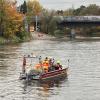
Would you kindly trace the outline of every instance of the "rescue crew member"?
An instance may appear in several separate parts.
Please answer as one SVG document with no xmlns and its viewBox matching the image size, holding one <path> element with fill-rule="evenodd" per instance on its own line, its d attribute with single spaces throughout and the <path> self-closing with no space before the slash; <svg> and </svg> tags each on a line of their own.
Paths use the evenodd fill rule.
<svg viewBox="0 0 100 100">
<path fill-rule="evenodd" d="M 39 59 L 39 63 L 42 63 L 42 57 L 40 55 Z"/>
<path fill-rule="evenodd" d="M 61 66 L 60 61 L 57 61 L 57 64 L 55 66 L 55 70 L 58 70 L 62 69 L 62 64 Z"/>
<path fill-rule="evenodd" d="M 25 67 L 26 65 L 26 58 L 24 54 L 23 61 L 22 72 L 25 73 L 26 71 Z"/>
<path fill-rule="evenodd" d="M 43 61 L 43 66 L 44 72 L 48 72 L 49 65 L 49 61 L 45 61 L 47 60 Z"/>
</svg>

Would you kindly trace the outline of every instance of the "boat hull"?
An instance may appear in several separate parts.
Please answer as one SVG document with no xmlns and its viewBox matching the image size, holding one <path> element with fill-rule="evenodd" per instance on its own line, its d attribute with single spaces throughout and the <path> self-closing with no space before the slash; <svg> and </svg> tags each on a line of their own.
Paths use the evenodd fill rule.
<svg viewBox="0 0 100 100">
<path fill-rule="evenodd" d="M 45 80 L 53 79 L 65 77 L 67 76 L 67 72 L 68 68 L 64 68 L 66 69 L 57 70 L 46 73 L 41 75 L 39 79 L 40 81 Z"/>
<path fill-rule="evenodd" d="M 31 74 L 32 75 L 29 74 L 28 76 L 20 78 L 23 79 L 27 79 L 28 78 L 30 80 L 34 80 L 43 81 L 47 80 L 60 79 L 67 77 L 68 76 L 67 72 L 68 74 L 68 68 L 66 68 L 64 69 L 52 71 L 45 73 L 44 73 L 40 75 L 35 76 Z"/>
</svg>

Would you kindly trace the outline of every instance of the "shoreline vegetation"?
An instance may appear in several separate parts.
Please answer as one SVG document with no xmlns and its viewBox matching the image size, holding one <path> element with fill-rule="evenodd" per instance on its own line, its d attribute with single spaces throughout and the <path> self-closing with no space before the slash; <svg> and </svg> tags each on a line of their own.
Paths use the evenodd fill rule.
<svg viewBox="0 0 100 100">
<path fill-rule="evenodd" d="M 21 43 L 21 42 L 30 41 L 30 37 L 28 37 L 24 39 L 23 40 L 17 37 L 11 38 L 12 39 L 7 39 L 3 37 L 0 37 L 0 45 L 7 44 L 8 44 Z"/>
<path fill-rule="evenodd" d="M 22 36 L 22 38 L 15 36 L 11 37 L 13 38 L 8 38 L 8 39 L 1 36 L 0 37 L 0 45 L 11 44 L 22 43 L 23 42 L 30 41 L 34 39 L 34 35 L 31 34 L 35 34 L 34 33 L 38 35 L 39 33 L 43 33 L 41 34 L 48 36 L 46 37 L 50 37 L 46 39 L 50 39 L 51 38 L 52 39 L 57 38 L 55 39 L 67 40 L 71 40 L 70 35 L 71 34 L 63 34 L 65 33 L 60 34 L 59 32 L 54 34 L 49 34 L 51 33 L 46 34 L 48 33 L 38 32 L 29 32 L 31 33 L 27 33 L 27 35 Z M 88 41 L 93 40 L 100 40 L 100 32 L 96 33 L 95 33 L 90 36 L 86 35 L 85 36 L 83 35 L 78 34 L 80 35 L 78 35 L 76 34 L 75 38 L 73 39 L 77 41 L 78 40 L 84 40 Z"/>
<path fill-rule="evenodd" d="M 8 39 L 0 36 L 0 45 L 9 44 L 14 44 L 28 41 L 32 40 L 32 35 L 29 33 L 28 32 L 26 36 L 25 34 L 22 38 L 15 36 L 14 36 L 10 38 L 8 38 Z"/>
</svg>

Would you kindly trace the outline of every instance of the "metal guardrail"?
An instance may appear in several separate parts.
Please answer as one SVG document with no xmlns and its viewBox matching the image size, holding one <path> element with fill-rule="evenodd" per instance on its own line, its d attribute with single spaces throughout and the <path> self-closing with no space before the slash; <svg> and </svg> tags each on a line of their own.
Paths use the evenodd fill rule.
<svg viewBox="0 0 100 100">
<path fill-rule="evenodd" d="M 53 17 L 57 17 L 62 21 L 75 22 L 96 22 L 94 21 L 99 22 L 100 22 L 100 16 L 55 16 Z M 34 16 L 32 16 L 31 19 L 32 20 L 35 22 L 36 21 L 36 17 Z M 41 17 L 39 16 L 37 16 L 37 21 L 40 22 L 41 21 Z"/>
<path fill-rule="evenodd" d="M 96 22 L 94 21 L 99 22 L 100 22 L 100 16 L 66 16 L 68 17 L 63 17 L 63 20 L 67 21 L 71 21 L 69 22 L 73 21 L 78 22 L 76 21 L 82 22 L 86 21 L 84 22 L 88 21 L 86 22 Z"/>
</svg>

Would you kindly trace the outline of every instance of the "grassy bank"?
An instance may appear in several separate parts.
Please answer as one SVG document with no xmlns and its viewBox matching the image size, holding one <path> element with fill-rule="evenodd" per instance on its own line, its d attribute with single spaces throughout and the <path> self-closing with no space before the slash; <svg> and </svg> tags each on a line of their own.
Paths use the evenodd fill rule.
<svg viewBox="0 0 100 100">
<path fill-rule="evenodd" d="M 15 35 L 9 38 L 7 38 L 0 36 L 0 45 L 9 44 L 22 43 L 20 42 L 30 41 L 32 38 L 31 34 L 26 32 L 23 32 L 23 33 Z"/>
</svg>

